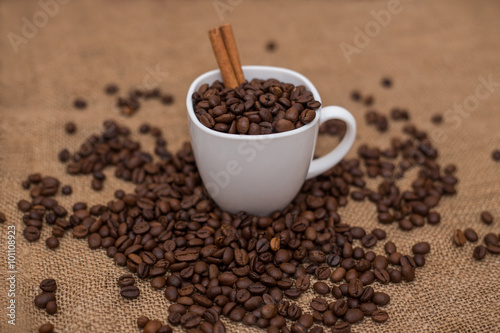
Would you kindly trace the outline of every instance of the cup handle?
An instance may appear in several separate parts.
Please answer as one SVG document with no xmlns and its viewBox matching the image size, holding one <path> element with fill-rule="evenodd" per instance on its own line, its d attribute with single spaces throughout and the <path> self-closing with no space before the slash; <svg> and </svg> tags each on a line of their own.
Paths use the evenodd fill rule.
<svg viewBox="0 0 500 333">
<path fill-rule="evenodd" d="M 308 171 L 306 179 L 309 179 L 317 176 L 323 173 L 338 163 L 347 153 L 351 147 L 354 141 L 356 133 L 356 122 L 353 116 L 344 108 L 337 106 L 328 106 L 322 108 L 321 112 L 320 125 L 331 119 L 336 119 L 344 121 L 346 124 L 347 129 L 344 137 L 337 147 L 324 156 L 317 159 L 312 160 Z"/>
</svg>

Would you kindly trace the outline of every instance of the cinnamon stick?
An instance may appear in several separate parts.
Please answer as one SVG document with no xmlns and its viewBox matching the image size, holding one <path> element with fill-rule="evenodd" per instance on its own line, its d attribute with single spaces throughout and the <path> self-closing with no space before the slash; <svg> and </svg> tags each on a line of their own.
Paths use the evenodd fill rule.
<svg viewBox="0 0 500 333">
<path fill-rule="evenodd" d="M 220 27 L 220 29 L 226 50 L 232 65 L 234 73 L 239 84 L 245 82 L 245 78 L 242 70 L 238 52 L 232 28 L 230 24 L 225 24 Z"/>
<path fill-rule="evenodd" d="M 235 74 L 222 37 L 219 27 L 209 29 L 209 36 L 212 46 L 222 77 L 225 87 L 234 88 L 238 87 L 238 82 L 236 78 Z"/>
</svg>

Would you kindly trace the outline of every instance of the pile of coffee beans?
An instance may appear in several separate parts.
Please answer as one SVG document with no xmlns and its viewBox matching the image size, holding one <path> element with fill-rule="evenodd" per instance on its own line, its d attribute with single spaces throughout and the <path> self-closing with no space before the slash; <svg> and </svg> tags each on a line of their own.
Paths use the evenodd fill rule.
<svg viewBox="0 0 500 333">
<path fill-rule="evenodd" d="M 41 282 L 39 287 L 43 292 L 35 297 L 34 302 L 35 306 L 40 309 L 44 309 L 50 315 L 54 315 L 57 311 L 57 306 L 56 299 L 54 294 L 57 289 L 57 285 L 55 279 L 46 279 Z"/>
<path fill-rule="evenodd" d="M 139 142 L 130 139 L 130 130 L 124 126 L 119 126 L 113 121 L 106 121 L 103 125 L 103 131 L 98 135 L 92 135 L 85 141 L 75 153 L 71 154 L 67 149 L 63 149 L 58 156 L 60 161 L 64 163 L 69 161 L 66 171 L 70 174 L 92 174 L 91 187 L 97 191 L 102 190 L 105 179 L 105 175 L 101 171 L 108 166 L 115 166 L 115 177 L 136 183 L 141 183 L 150 178 L 159 172 L 159 167 L 154 163 L 152 154 L 140 150 L 141 146 Z M 150 126 L 145 124 L 139 128 L 142 135 L 148 133 L 156 138 L 154 153 L 162 160 L 168 160 L 172 159 L 172 155 L 166 148 L 166 140 L 162 137 L 162 132 L 158 127 Z"/>
<path fill-rule="evenodd" d="M 28 185 L 39 184 L 37 189 L 31 188 L 32 203 L 22 199 L 18 206 L 37 226 L 38 236 L 43 220 L 52 225 L 53 237 L 60 237 L 70 228 L 74 238 L 86 238 L 91 249 L 105 248 L 108 256 L 141 279 L 149 280 L 154 289 L 162 290 L 166 298 L 173 303 L 169 308 L 168 324 L 189 329 L 208 327 L 223 332 L 219 319 L 221 315 L 248 325 L 266 328 L 272 332 L 323 331 L 323 326 L 332 327 L 333 333 L 350 331 L 350 325 L 369 317 L 376 322 L 387 321 L 388 313 L 380 308 L 390 301 L 389 295 L 375 290 L 371 283 L 377 281 L 384 284 L 413 281 L 431 247 L 426 243 L 414 244 L 413 255 L 400 253 L 393 242 L 385 242 L 385 255 L 369 250 L 386 238 L 386 232 L 378 228 L 370 231 L 343 223 L 337 209 L 347 204 L 349 195 L 356 200 L 367 198 L 376 204 L 381 222 L 388 223 L 409 218 L 420 226 L 426 217 L 435 223 L 429 212 L 416 202 L 438 203 L 439 199 L 425 199 L 435 193 L 439 197 L 451 191 L 440 181 L 447 176 L 432 172 L 436 154 L 422 143 L 423 137 L 418 130 L 407 129 L 411 139 L 395 141 L 392 148 L 380 151 L 366 146 L 359 149 L 360 159 L 345 160 L 324 174 L 305 183 L 297 197 L 282 211 L 277 211 L 267 217 L 252 216 L 245 213 L 230 214 L 217 208 L 206 193 L 197 170 L 191 146 L 187 143 L 176 154 L 164 153 L 157 162 L 127 137 L 130 130 L 108 120 L 103 134 L 91 136 L 84 144 L 90 147 L 78 162 L 92 158 L 100 173 L 104 167 L 116 166 L 115 171 L 128 170 L 130 177 L 123 178 L 138 183 L 134 193 L 115 191 L 115 200 L 89 207 L 81 201 L 73 205 L 71 215 L 51 197 L 56 194 L 58 181 L 36 174 L 29 176 Z M 413 190 L 400 193 L 394 181 L 396 169 L 389 166 L 396 155 L 409 156 L 422 149 L 427 153 L 422 164 L 407 164 L 405 169 L 418 166 L 422 169 Z M 132 275 L 119 278 L 121 294 L 131 300 L 141 294 Z M 365 189 L 363 162 L 370 177 L 383 176 L 384 180 L 376 191 Z M 293 301 L 312 288 L 317 295 L 306 308 Z M 160 134 L 144 123 L 139 129 L 140 133 Z M 135 178 L 131 176 L 146 168 L 145 177 Z M 138 155 L 143 163 L 138 165 L 130 161 Z M 289 329 L 286 325 L 287 319 L 293 322 Z M 38 239 L 27 234 L 30 241 Z M 155 322 L 149 326 L 155 328 L 159 325 Z"/>
<path fill-rule="evenodd" d="M 197 117 L 204 126 L 220 132 L 235 134 L 259 135 L 286 132 L 303 126 L 313 121 L 316 116 L 316 110 L 322 105 L 315 100 L 313 94 L 306 90 L 305 86 L 295 86 L 289 83 L 284 83 L 274 79 L 261 80 L 253 79 L 252 81 L 243 83 L 235 89 L 225 88 L 223 84 L 217 80 L 211 84 L 203 84 L 192 96 L 193 106 Z"/>
</svg>

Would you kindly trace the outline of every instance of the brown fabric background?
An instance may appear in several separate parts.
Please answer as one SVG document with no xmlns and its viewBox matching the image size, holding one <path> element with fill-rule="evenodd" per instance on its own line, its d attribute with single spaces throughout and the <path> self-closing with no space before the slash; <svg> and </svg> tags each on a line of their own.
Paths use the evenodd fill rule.
<svg viewBox="0 0 500 333">
<path fill-rule="evenodd" d="M 353 45 L 354 29 L 374 20 L 369 11 L 387 8 L 388 1 L 242 1 L 220 19 L 213 5 L 228 1 L 73 1 L 59 7 L 59 12 L 15 54 L 6 36 L 10 31 L 20 35 L 23 16 L 30 20 L 41 8 L 37 1 L 0 1 L 0 169 L 0 210 L 7 214 L 8 221 L 0 227 L 0 332 L 28 332 L 48 321 L 54 322 L 58 332 L 136 332 L 135 320 L 140 314 L 166 321 L 168 303 L 161 292 L 152 290 L 147 282 L 138 282 L 142 293 L 139 299 L 127 302 L 120 295 L 115 279 L 126 271 L 114 265 L 102 250 L 91 251 L 85 242 L 66 235 L 57 251 L 48 250 L 44 243 L 51 229 L 44 227 L 40 241 L 29 245 L 22 236 L 22 215 L 16 208 L 17 201 L 29 195 L 19 187 L 21 180 L 34 171 L 58 176 L 64 184 L 73 184 L 73 196 L 56 198 L 67 207 L 79 200 L 93 204 L 111 201 L 113 191 L 120 188 L 130 191 L 134 186 L 114 179 L 110 169 L 104 191 L 96 193 L 89 189 L 90 176 L 69 177 L 55 156 L 64 147 L 74 150 L 89 134 L 98 132 L 104 119 L 118 119 L 135 131 L 142 122 L 153 122 L 164 130 L 171 150 L 176 150 L 188 137 L 184 100 L 189 83 L 198 75 L 216 67 L 207 36 L 208 28 L 226 22 L 232 23 L 238 42 L 242 63 L 280 66 L 297 70 L 312 79 L 321 94 L 324 104 L 344 105 L 357 118 L 359 131 L 356 147 L 363 141 L 388 146 L 391 135 L 400 135 L 401 124 L 391 123 L 390 135 L 381 135 L 363 122 L 365 108 L 349 100 L 349 92 L 355 88 L 376 97 L 375 109 L 387 114 L 392 106 L 408 107 L 414 124 L 430 132 L 437 127 L 430 122 L 431 114 L 444 112 L 474 93 L 480 76 L 500 82 L 500 2 L 484 0 L 401 1 L 402 12 L 392 16 L 391 22 L 348 64 L 339 49 L 341 41 Z M 442 164 L 457 163 L 460 181 L 457 196 L 443 199 L 437 210 L 442 214 L 442 224 L 402 233 L 395 224 L 384 228 L 402 252 L 409 252 L 413 243 L 426 239 L 433 245 L 425 267 L 418 270 L 414 283 L 375 287 L 390 294 L 393 301 L 386 307 L 391 319 L 383 326 L 367 320 L 353 327 L 353 332 L 494 332 L 500 328 L 500 258 L 489 255 L 480 263 L 471 258 L 472 243 L 458 249 L 451 244 L 451 233 L 456 228 L 474 227 L 482 237 L 488 232 L 500 233 L 500 164 L 490 160 L 491 150 L 500 148 L 500 89 L 497 85 L 494 92 L 458 124 L 446 123 L 441 126 L 448 138 L 437 144 Z M 117 82 L 123 90 L 142 84 L 150 69 L 158 67 L 161 73 L 159 87 L 175 95 L 175 105 L 166 107 L 154 101 L 145 103 L 137 116 L 122 120 L 113 105 L 114 101 L 101 91 L 107 82 Z M 17 326 L 7 325 L 5 313 L 7 298 L 6 281 L 7 225 L 17 226 Z M 41 280 L 50 277 L 57 279 L 59 313 L 52 317 L 34 307 L 33 300 Z M 374 205 L 367 203 L 351 203 L 340 211 L 343 221 L 371 229 L 377 226 Z M 492 227 L 479 223 L 479 212 L 489 209 L 496 218 Z M 82 112 L 70 106 L 76 96 L 86 97 L 90 106 Z M 67 136 L 62 129 L 67 120 L 79 122 L 78 134 Z M 378 82 L 385 74 L 395 79 L 393 89 L 383 89 Z M 330 138 L 320 138 L 318 152 L 326 152 L 336 141 Z M 261 330 L 229 323 L 228 331 L 257 332 Z M 268 39 L 276 40 L 279 46 L 274 54 L 266 52 L 264 46 Z M 314 296 L 310 293 L 301 298 L 303 305 Z M 142 143 L 151 146 L 152 140 L 142 137 Z M 348 156 L 356 156 L 354 148 Z"/>
</svg>

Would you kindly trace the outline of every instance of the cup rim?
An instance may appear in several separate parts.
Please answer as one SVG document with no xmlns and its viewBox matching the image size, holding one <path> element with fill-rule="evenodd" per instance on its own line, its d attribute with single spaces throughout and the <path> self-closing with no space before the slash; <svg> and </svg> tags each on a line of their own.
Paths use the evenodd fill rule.
<svg viewBox="0 0 500 333">
<path fill-rule="evenodd" d="M 243 141 L 244 140 L 250 140 L 254 141 L 258 140 L 280 138 L 295 135 L 307 131 L 318 123 L 320 116 L 319 112 L 323 106 L 316 110 L 317 113 L 315 119 L 311 122 L 297 129 L 294 129 L 286 132 L 261 135 L 239 135 L 220 132 L 216 131 L 205 126 L 196 117 L 192 103 L 192 96 L 197 86 L 211 76 L 215 74 L 220 74 L 220 69 L 215 69 L 198 76 L 191 84 L 187 94 L 186 103 L 189 117 L 192 123 L 194 123 L 197 128 L 206 133 L 221 138 Z M 310 80 L 303 75 L 295 71 L 286 68 L 271 66 L 249 65 L 251 66 L 242 66 L 243 72 L 246 70 L 260 70 L 277 73 L 276 72 L 288 74 L 295 76 L 302 81 L 306 87 L 313 95 L 315 99 L 321 103 L 321 99 L 317 90 Z"/>
</svg>

